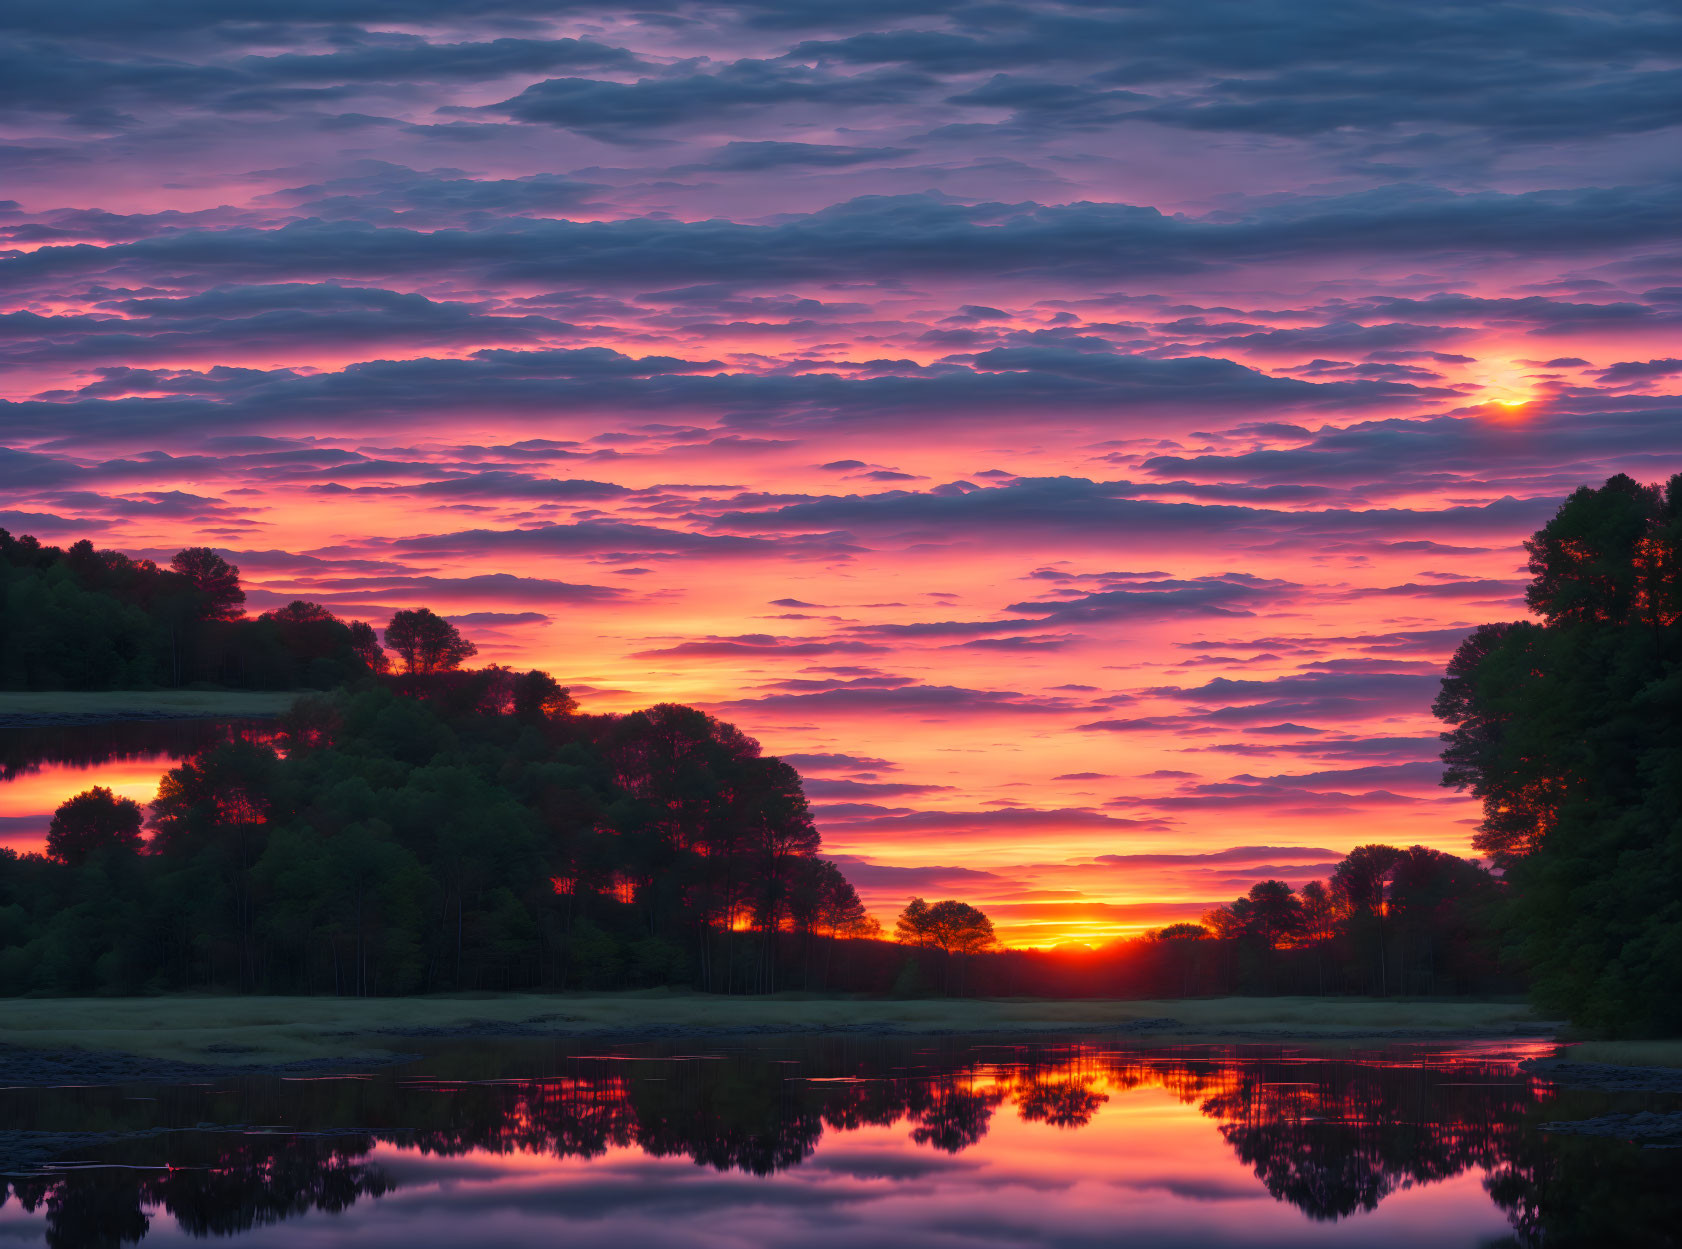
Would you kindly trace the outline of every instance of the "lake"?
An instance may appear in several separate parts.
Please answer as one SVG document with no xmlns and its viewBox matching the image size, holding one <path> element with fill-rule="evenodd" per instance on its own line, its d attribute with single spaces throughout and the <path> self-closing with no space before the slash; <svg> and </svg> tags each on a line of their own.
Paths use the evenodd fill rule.
<svg viewBox="0 0 1682 1249">
<path fill-rule="evenodd" d="M 1547 1044 L 1400 1045 L 1340 1052 L 1276 1046 L 1158 1048 L 1095 1037 L 1025 1041 L 845 1037 L 613 1044 L 524 1040 L 436 1043 L 408 1064 L 337 1078 L 228 1077 L 199 1084 L 0 1089 L 0 1119 L 15 1171 L 0 1210 L 0 1246 L 160 1246 L 225 1236 L 253 1246 L 708 1246 L 891 1247 L 1675 1244 L 1682 1222 L 1681 1155 L 1613 1140 L 1549 1134 L 1540 1124 L 1618 1110 L 1675 1109 L 1674 1097 L 1558 1091 L 1518 1066 Z"/>
</svg>

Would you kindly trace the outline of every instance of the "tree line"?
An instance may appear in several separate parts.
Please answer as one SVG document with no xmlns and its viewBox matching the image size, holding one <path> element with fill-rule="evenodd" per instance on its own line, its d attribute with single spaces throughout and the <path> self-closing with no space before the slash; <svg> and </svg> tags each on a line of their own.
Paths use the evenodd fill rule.
<svg viewBox="0 0 1682 1249">
<path fill-rule="evenodd" d="M 1496 925 L 1504 891 L 1501 881 L 1479 863 L 1419 845 L 1406 848 L 1371 843 L 1353 849 L 1324 880 L 1311 880 L 1297 890 L 1277 878 L 1257 882 L 1246 894 L 1205 914 L 1202 924 L 1176 923 L 1150 934 L 1137 956 L 1162 983 L 1179 982 L 1179 991 L 1353 993 L 1382 996 L 1512 991 L 1520 980 L 1501 963 Z"/>
<path fill-rule="evenodd" d="M 725 993 L 823 985 L 837 963 L 837 946 L 877 932 L 852 887 L 820 848 L 796 771 L 735 728 L 692 708 L 665 704 L 627 716 L 585 716 L 546 672 L 514 673 L 495 666 L 475 671 L 420 671 L 327 696 L 308 696 L 268 730 L 233 730 L 168 771 L 149 810 L 98 787 L 66 802 L 53 817 L 45 856 L 0 851 L 0 993 L 78 993 L 202 989 L 371 995 L 453 989 L 614 988 L 686 982 Z"/>
<path fill-rule="evenodd" d="M 97 549 L 85 538 L 65 550 L 0 530 L 0 689 L 134 689 L 204 684 L 263 689 L 331 688 L 381 670 L 384 657 L 373 626 L 361 621 L 344 622 L 319 605 L 302 601 L 248 617 L 238 569 L 209 547 L 184 548 L 165 566 L 116 551 Z"/>
</svg>

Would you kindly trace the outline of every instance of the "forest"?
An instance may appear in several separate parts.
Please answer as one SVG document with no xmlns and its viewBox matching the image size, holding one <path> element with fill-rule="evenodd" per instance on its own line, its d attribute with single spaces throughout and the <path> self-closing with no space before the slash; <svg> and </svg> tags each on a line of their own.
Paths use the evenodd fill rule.
<svg viewBox="0 0 1682 1249">
<path fill-rule="evenodd" d="M 342 622 L 317 605 L 300 602 L 252 617 L 245 615 L 238 568 L 208 547 L 184 548 L 165 566 L 94 546 L 84 538 L 65 550 L 0 530 L 0 689 L 71 690 L 138 689 L 206 684 L 255 689 L 329 689 L 379 670 L 384 657 L 372 626 L 364 622 Z"/>
<path fill-rule="evenodd" d="M 184 988 L 364 995 L 455 989 L 596 988 L 688 982 L 719 991 L 775 990 L 781 967 L 795 965 L 816 983 L 835 942 L 874 931 L 849 883 L 819 849 L 798 774 L 731 726 L 693 709 L 667 704 L 628 716 L 582 716 L 548 675 L 492 669 L 410 676 L 329 698 L 307 698 L 270 730 L 233 731 L 166 773 L 150 811 L 97 787 L 65 803 L 54 817 L 45 855 L 0 854 L 0 992 L 125 993 Z"/>
</svg>

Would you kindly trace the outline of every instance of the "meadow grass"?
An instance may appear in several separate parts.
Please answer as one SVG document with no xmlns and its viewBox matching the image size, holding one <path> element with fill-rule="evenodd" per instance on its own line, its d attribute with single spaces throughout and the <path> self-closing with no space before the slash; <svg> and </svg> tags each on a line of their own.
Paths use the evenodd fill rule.
<svg viewBox="0 0 1682 1249">
<path fill-rule="evenodd" d="M 1648 1041 L 1589 1041 L 1568 1045 L 1559 1056 L 1566 1061 L 1574 1062 L 1643 1067 L 1682 1067 L 1682 1040 L 1652 1040 Z"/>
<path fill-rule="evenodd" d="M 145 691 L 0 691 L 0 719 L 9 716 L 50 716 L 105 717 L 116 719 L 126 716 L 226 717 L 279 715 L 299 696 L 295 692 L 172 690 Z"/>
<path fill-rule="evenodd" d="M 184 1061 L 271 1064 L 307 1059 L 371 1057 L 414 1048 L 400 1033 L 413 1029 L 462 1028 L 492 1033 L 512 1026 L 560 1035 L 632 1037 L 685 1028 L 820 1032 L 838 1028 L 937 1033 L 1102 1029 L 1141 1020 L 1171 1018 L 1179 1025 L 1146 1033 L 1153 1041 L 1237 1038 L 1262 1040 L 1380 1038 L 1399 1033 L 1450 1038 L 1500 1032 L 1547 1032 L 1552 1028 L 1521 1003 L 1278 997 L 1159 1001 L 1005 999 L 973 1000 L 935 999 L 885 1000 L 794 994 L 739 999 L 666 989 L 608 994 L 467 994 L 398 998 L 260 997 L 178 995 L 144 998 L 41 998 L 0 1000 L 0 1044 L 122 1052 Z"/>
</svg>

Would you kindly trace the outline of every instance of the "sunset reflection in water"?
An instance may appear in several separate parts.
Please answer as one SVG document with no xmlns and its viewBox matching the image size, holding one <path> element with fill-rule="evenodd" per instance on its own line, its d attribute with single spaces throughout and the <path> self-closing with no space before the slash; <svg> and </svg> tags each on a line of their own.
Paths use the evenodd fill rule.
<svg viewBox="0 0 1682 1249">
<path fill-rule="evenodd" d="M 79 1246 L 234 1234 L 255 1245 L 774 1245 L 1421 1244 L 1560 1243 L 1558 1228 L 1596 1217 L 1675 1222 L 1674 1196 L 1658 1179 L 1662 1151 L 1541 1134 L 1538 1121 L 1599 1111 L 1562 1109 L 1559 1095 L 1517 1065 L 1544 1046 L 1481 1047 L 1446 1053 L 1413 1048 L 1330 1056 L 1275 1049 L 1114 1050 L 1094 1045 L 1014 1046 L 831 1040 L 690 1052 L 646 1046 L 601 1058 L 547 1054 L 543 1079 L 505 1078 L 512 1067 L 534 1068 L 532 1045 L 472 1082 L 429 1078 L 428 1070 L 463 1070 L 464 1048 L 415 1067 L 353 1080 L 248 1079 L 217 1086 L 134 1089 L 8 1091 L 5 1116 L 25 1130 L 145 1131 L 215 1122 L 244 1128 L 134 1136 L 71 1152 L 46 1169 L 13 1179 L 0 1230 L 7 1243 Z M 1616 1209 L 1594 1210 L 1592 1193 L 1619 1194 Z"/>
<path fill-rule="evenodd" d="M 253 720 L 184 719 L 52 725 L 0 725 L 0 846 L 21 853 L 41 852 L 54 811 L 66 800 L 95 786 L 104 786 L 145 806 L 156 796 L 160 778 L 175 762 L 230 736 L 263 737 L 271 730 L 266 722 Z"/>
</svg>

